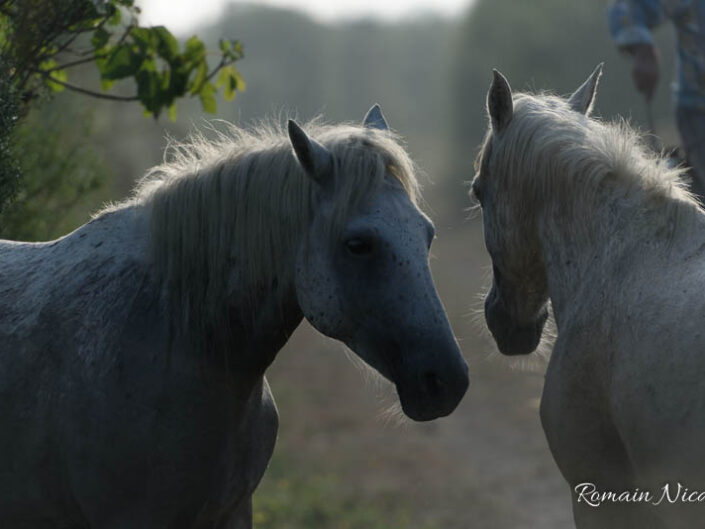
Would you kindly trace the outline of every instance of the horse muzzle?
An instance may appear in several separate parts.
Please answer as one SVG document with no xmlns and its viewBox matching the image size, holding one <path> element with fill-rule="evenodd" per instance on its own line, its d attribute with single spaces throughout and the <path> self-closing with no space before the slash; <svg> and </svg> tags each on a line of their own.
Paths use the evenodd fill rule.
<svg viewBox="0 0 705 529">
<path fill-rule="evenodd" d="M 410 376 L 403 376 L 395 382 L 402 408 L 406 416 L 415 421 L 427 421 L 446 416 L 453 412 L 467 391 L 469 384 L 468 366 L 456 345 L 457 352 L 451 358 L 443 362 L 430 363 L 424 362 L 424 367 L 411 370 Z M 430 352 L 431 358 L 440 358 L 435 354 Z"/>
<path fill-rule="evenodd" d="M 542 307 L 534 321 L 527 324 L 517 324 L 505 307 L 493 289 L 485 300 L 485 318 L 489 329 L 501 353 L 509 356 L 530 354 L 535 351 L 539 344 L 548 315 L 546 305 Z"/>
</svg>

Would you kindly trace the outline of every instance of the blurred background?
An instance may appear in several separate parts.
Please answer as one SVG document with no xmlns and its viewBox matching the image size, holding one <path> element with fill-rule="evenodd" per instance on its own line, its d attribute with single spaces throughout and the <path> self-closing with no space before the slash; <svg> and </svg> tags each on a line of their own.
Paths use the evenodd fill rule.
<svg viewBox="0 0 705 529">
<path fill-rule="evenodd" d="M 423 170 L 425 208 L 438 227 L 432 262 L 436 283 L 471 369 L 471 388 L 453 416 L 424 425 L 398 421 L 384 413 L 394 401 L 394 394 L 350 363 L 342 346 L 325 338 L 303 324 L 272 366 L 268 376 L 280 411 L 279 439 L 271 465 L 255 497 L 255 527 L 260 529 L 493 528 L 554 528 L 571 526 L 570 495 L 548 451 L 537 413 L 546 359 L 536 357 L 516 363 L 496 355 L 479 312 L 489 273 L 478 214 L 471 212 L 466 183 L 473 177 L 472 163 L 486 128 L 484 101 L 494 67 L 506 74 L 515 90 L 550 90 L 565 95 L 577 87 L 600 61 L 606 63 L 595 112 L 608 120 L 622 115 L 640 127 L 645 123 L 645 102 L 633 89 L 628 60 L 618 54 L 607 33 L 606 1 L 554 0 L 448 0 L 378 1 L 272 0 L 267 2 L 142 0 L 142 24 L 166 25 L 181 41 L 196 33 L 213 50 L 221 37 L 237 39 L 243 44 L 244 58 L 236 62 L 247 88 L 229 103 L 218 98 L 217 117 L 245 126 L 252 120 L 289 112 L 304 120 L 321 113 L 329 121 L 359 121 L 372 104 L 379 101 L 391 126 L 405 137 L 411 154 Z M 106 201 L 124 199 L 140 175 L 162 159 L 167 134 L 179 139 L 214 116 L 205 114 L 197 100 L 179 100 L 177 120 L 145 118 L 139 104 L 96 100 L 65 91 L 36 104 L 15 132 L 15 150 L 24 175 L 18 195 L 0 220 L 0 238 L 45 240 L 61 236 L 84 222 Z M 668 145 L 676 142 L 668 78 L 673 66 L 673 36 L 668 26 L 657 32 L 664 61 L 664 78 L 654 103 L 656 129 Z M 94 65 L 71 72 L 73 82 L 101 90 Z M 133 84 L 117 85 L 117 93 L 134 91 Z"/>
</svg>

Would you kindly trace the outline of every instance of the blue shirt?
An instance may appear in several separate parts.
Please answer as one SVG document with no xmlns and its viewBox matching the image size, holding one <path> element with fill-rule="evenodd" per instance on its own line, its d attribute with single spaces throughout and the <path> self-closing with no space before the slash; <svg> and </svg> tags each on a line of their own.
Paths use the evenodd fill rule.
<svg viewBox="0 0 705 529">
<path fill-rule="evenodd" d="M 646 43 L 653 44 L 652 29 L 668 19 L 672 20 L 677 32 L 677 63 L 678 77 L 674 87 L 676 94 L 677 105 L 684 107 L 694 107 L 705 111 L 705 0 L 615 0 L 608 11 L 610 33 L 618 46 Z"/>
</svg>

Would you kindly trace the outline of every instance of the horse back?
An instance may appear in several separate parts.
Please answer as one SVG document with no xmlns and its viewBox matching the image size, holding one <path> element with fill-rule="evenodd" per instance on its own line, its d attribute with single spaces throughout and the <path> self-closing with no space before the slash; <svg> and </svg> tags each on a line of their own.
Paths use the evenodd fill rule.
<svg viewBox="0 0 705 529">
<path fill-rule="evenodd" d="M 136 234 L 134 211 L 120 211 L 100 217 L 58 240 L 42 243 L 0 241 L 0 465 L 0 515 L 6 521 L 16 521 L 15 526 L 43 527 L 41 520 L 75 520 L 62 457 L 65 447 L 64 426 L 75 417 L 61 413 L 64 403 L 75 387 L 85 384 L 91 365 L 98 366 L 101 346 L 109 343 L 129 311 L 130 300 L 145 274 L 143 242 Z M 35 513 L 38 519 L 26 519 L 27 513 Z"/>
</svg>

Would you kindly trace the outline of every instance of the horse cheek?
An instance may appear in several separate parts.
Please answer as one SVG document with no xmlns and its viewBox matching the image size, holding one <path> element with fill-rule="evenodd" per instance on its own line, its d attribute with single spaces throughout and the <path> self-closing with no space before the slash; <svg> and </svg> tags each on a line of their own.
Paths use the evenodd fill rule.
<svg viewBox="0 0 705 529">
<path fill-rule="evenodd" d="M 298 302 L 305 318 L 320 332 L 327 336 L 340 339 L 345 334 L 343 330 L 345 326 L 342 310 L 340 306 L 340 293 L 331 266 L 321 257 L 309 256 L 308 259 L 301 259 L 297 265 L 296 274 L 296 290 Z"/>
</svg>

